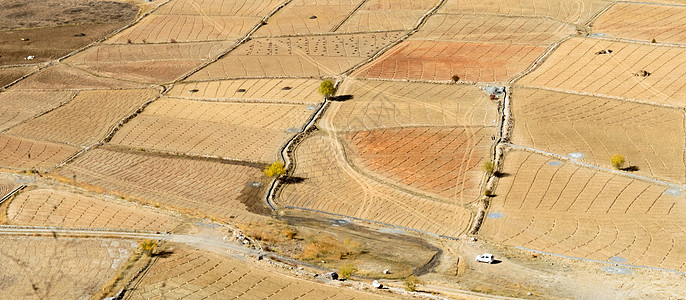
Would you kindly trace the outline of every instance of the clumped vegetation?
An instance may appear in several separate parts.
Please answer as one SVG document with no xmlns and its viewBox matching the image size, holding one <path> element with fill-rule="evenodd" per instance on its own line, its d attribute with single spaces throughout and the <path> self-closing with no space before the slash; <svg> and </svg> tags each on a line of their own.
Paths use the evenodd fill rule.
<svg viewBox="0 0 686 300">
<path fill-rule="evenodd" d="M 266 221 L 268 222 L 261 222 L 257 223 L 253 222 L 243 226 L 239 225 L 238 227 L 242 230 L 244 234 L 254 239 L 259 241 L 273 244 L 295 239 L 299 232 L 295 228 L 291 227 L 284 223 L 280 222 Z"/>
<path fill-rule="evenodd" d="M 358 270 L 353 264 L 349 263 L 344 265 L 339 268 L 339 274 L 341 279 L 346 280 L 350 279 Z"/>
<path fill-rule="evenodd" d="M 320 94 L 327 98 L 331 96 L 335 93 L 336 90 L 334 84 L 330 80 L 326 80 L 321 83 L 319 88 L 318 90 Z"/>
<path fill-rule="evenodd" d="M 451 75 L 451 80 L 454 82 L 458 82 L 460 79 L 461 78 L 457 75 L 453 75 L 452 77 Z"/>
<path fill-rule="evenodd" d="M 625 161 L 625 157 L 619 154 L 613 154 L 610 160 L 614 168 L 619 169 L 623 168 Z"/>
<path fill-rule="evenodd" d="M 483 163 L 482 167 L 483 171 L 487 173 L 488 175 L 492 175 L 494 173 L 495 167 L 495 163 L 492 161 L 487 161 Z"/>
<path fill-rule="evenodd" d="M 276 163 L 273 163 L 269 166 L 263 171 L 263 174 L 268 177 L 274 177 L 274 176 L 278 177 L 286 173 L 285 167 L 283 163 L 278 162 L 274 162 Z"/>
<path fill-rule="evenodd" d="M 348 237 L 342 242 L 331 237 L 322 237 L 306 244 L 303 248 L 302 252 L 299 256 L 300 259 L 309 260 L 319 260 L 323 259 L 328 260 L 341 260 L 362 253 L 362 249 L 359 243 L 353 241 Z"/>
<path fill-rule="evenodd" d="M 146 255 L 150 257 L 154 255 L 158 245 L 157 241 L 149 240 L 144 240 L 139 242 L 139 246 L 142 252 Z"/>
<path fill-rule="evenodd" d="M 417 277 L 418 276 L 411 275 L 405 279 L 404 285 L 406 290 L 412 292 L 416 291 L 418 286 L 423 283 L 422 280 Z"/>
</svg>

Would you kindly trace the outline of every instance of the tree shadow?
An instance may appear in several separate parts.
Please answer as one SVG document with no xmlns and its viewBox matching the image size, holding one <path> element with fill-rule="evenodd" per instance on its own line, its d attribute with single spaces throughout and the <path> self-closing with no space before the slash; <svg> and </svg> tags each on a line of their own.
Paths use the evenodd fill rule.
<svg viewBox="0 0 686 300">
<path fill-rule="evenodd" d="M 340 95 L 338 96 L 331 96 L 329 99 L 329 100 L 334 101 L 345 101 L 353 99 L 355 97 L 352 95 Z"/>
<path fill-rule="evenodd" d="M 162 250 L 158 252 L 153 254 L 152 256 L 155 257 L 166 258 L 170 257 L 173 253 L 173 251 L 166 250 Z"/>
<path fill-rule="evenodd" d="M 624 167 L 626 168 L 624 168 L 619 169 L 623 171 L 632 172 L 639 171 L 640 169 L 639 167 L 634 165 L 635 166 Z"/>
<path fill-rule="evenodd" d="M 285 184 L 295 184 L 304 182 L 306 179 L 307 178 L 296 176 L 285 176 L 280 180 Z"/>
<path fill-rule="evenodd" d="M 508 177 L 512 174 L 509 173 L 496 171 L 496 172 L 493 173 L 494 176 L 498 178 L 501 178 Z"/>
</svg>

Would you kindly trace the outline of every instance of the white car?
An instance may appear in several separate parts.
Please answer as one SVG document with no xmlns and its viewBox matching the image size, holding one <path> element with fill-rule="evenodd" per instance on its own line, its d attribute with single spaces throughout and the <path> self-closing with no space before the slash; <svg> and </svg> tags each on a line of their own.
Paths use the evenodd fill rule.
<svg viewBox="0 0 686 300">
<path fill-rule="evenodd" d="M 477 262 L 488 263 L 490 264 L 494 262 L 494 258 L 492 254 L 488 253 L 484 253 L 484 254 L 477 256 L 476 259 Z"/>
</svg>

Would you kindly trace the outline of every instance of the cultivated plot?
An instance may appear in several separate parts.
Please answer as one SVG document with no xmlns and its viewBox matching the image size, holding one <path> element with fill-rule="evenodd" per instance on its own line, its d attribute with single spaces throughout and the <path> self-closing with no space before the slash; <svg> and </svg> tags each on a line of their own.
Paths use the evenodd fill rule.
<svg viewBox="0 0 686 300">
<path fill-rule="evenodd" d="M 270 18 L 267 23 L 255 32 L 255 37 L 294 35 L 304 35 L 330 32 L 345 20 L 348 15 L 352 13 L 357 6 L 361 4 L 362 0 L 294 0 L 289 3 Z"/>
<path fill-rule="evenodd" d="M 30 119 L 37 115 L 48 111 L 57 107 L 62 104 L 67 102 L 75 96 L 75 93 L 70 91 L 55 91 L 45 92 L 23 91 L 15 91 L 12 89 L 0 94 L 0 132 L 13 126 Z"/>
<path fill-rule="evenodd" d="M 1 88 L 27 75 L 31 72 L 36 71 L 38 68 L 35 66 L 20 66 L 22 67 L 0 68 L 0 88 Z"/>
<path fill-rule="evenodd" d="M 628 264 L 639 265 L 682 271 L 686 270 L 683 258 L 686 253 L 686 238 L 683 234 L 685 230 L 686 200 L 681 191 L 631 178 L 584 168 L 568 163 L 557 164 L 546 157 L 525 152 L 512 152 L 506 155 L 504 171 L 508 176 L 500 179 L 490 211 L 502 214 L 501 218 L 486 218 L 480 234 L 494 242 L 515 246 L 519 246 L 547 252 L 585 258 L 607 261 L 614 257 L 625 259 Z"/>
<path fill-rule="evenodd" d="M 438 3 L 432 0 L 408 1 L 368 0 L 348 19 L 340 27 L 336 32 L 358 32 L 371 31 L 394 30 L 407 30 L 412 28 L 417 25 L 421 17 Z"/>
<path fill-rule="evenodd" d="M 351 160 L 356 164 L 398 183 L 416 188 L 448 200 L 449 203 L 468 203 L 479 199 L 484 173 L 480 165 L 489 160 L 491 147 L 494 141 L 490 138 L 496 134 L 496 128 L 472 127 L 444 128 L 425 127 L 417 128 L 373 130 L 349 133 L 343 137 L 351 152 Z"/>
<path fill-rule="evenodd" d="M 543 0 L 487 0 L 483 1 L 463 0 L 448 0 L 443 7 L 439 8 L 439 12 L 444 13 L 475 14 L 497 14 L 509 16 L 524 16 L 549 17 L 561 21 L 581 24 L 589 20 L 612 2 L 604 0 L 589 0 L 567 1 Z"/>
<path fill-rule="evenodd" d="M 163 43 L 236 40 L 246 34 L 261 21 L 261 17 L 216 16 L 194 15 L 165 15 L 153 14 L 146 17 L 133 26 L 117 34 L 104 42 L 107 43 Z"/>
<path fill-rule="evenodd" d="M 686 23 L 686 6 L 680 6 L 660 5 L 640 3 L 616 3 L 611 9 L 601 15 L 594 23 L 594 32 L 606 35 L 610 37 L 633 39 L 647 41 L 654 39 L 662 43 L 686 43 L 686 34 L 681 29 Z"/>
<path fill-rule="evenodd" d="M 496 101 L 491 101 L 486 94 L 477 87 L 464 85 L 448 85 L 438 84 L 356 80 L 346 80 L 339 86 L 339 94 L 348 95 L 353 95 L 353 99 L 341 102 L 332 102 L 320 125 L 339 131 L 352 131 L 388 128 L 426 126 L 494 126 L 497 118 L 497 106 Z"/>
<path fill-rule="evenodd" d="M 184 247 L 175 247 L 171 255 L 157 260 L 134 289 L 127 291 L 125 298 L 130 299 L 170 298 L 177 299 L 237 298 L 246 299 L 321 299 L 327 298 L 346 299 L 386 299 L 386 298 L 372 294 L 289 277 L 251 266 L 238 259 L 200 250 L 195 250 Z"/>
<path fill-rule="evenodd" d="M 277 159 L 280 148 L 296 133 L 301 129 L 313 112 L 303 105 L 252 103 L 227 103 L 194 101 L 170 98 L 165 98 L 153 103 L 141 114 L 127 124 L 115 135 L 110 143 L 136 148 L 143 148 L 200 155 L 219 156 L 223 158 L 271 163 Z"/>
<path fill-rule="evenodd" d="M 11 201 L 7 209 L 7 219 L 10 224 L 34 226 L 50 226 L 80 228 L 106 228 L 136 230 L 165 231 L 170 231 L 180 224 L 180 220 L 156 211 L 127 203 L 119 203 L 64 191 L 48 189 L 35 189 L 20 194 Z"/>
<path fill-rule="evenodd" d="M 495 43 L 518 44 L 541 46 L 549 45 L 577 32 L 574 26 L 552 20 L 539 18 L 515 18 L 502 16 L 484 15 L 466 15 L 436 14 L 428 19 L 427 23 L 409 39 L 416 40 L 457 41 L 490 42 Z"/>
<path fill-rule="evenodd" d="M 686 59 L 686 50 L 681 48 L 617 42 L 588 38 L 573 38 L 560 45 L 540 67 L 517 82 L 520 85 L 551 88 L 560 90 L 573 91 L 635 99 L 645 102 L 664 104 L 681 107 L 686 105 L 686 79 L 686 69 L 681 67 Z M 612 50 L 611 53 L 599 54 L 603 50 Z"/>
<path fill-rule="evenodd" d="M 617 152 L 626 157 L 627 161 L 624 167 L 635 168 L 638 174 L 680 183 L 684 182 L 684 118 L 683 111 L 674 109 L 610 99 L 553 92 L 542 90 L 517 88 L 512 95 L 515 123 L 512 143 L 562 155 L 579 152 L 584 154 L 582 160 L 611 169 L 610 157 Z"/>
<path fill-rule="evenodd" d="M 413 41 L 403 42 L 387 52 L 375 61 L 359 69 L 353 75 L 357 77 L 387 79 L 410 80 L 450 81 L 453 75 L 458 75 L 460 80 L 476 82 L 490 82 L 505 81 L 524 71 L 545 51 L 545 47 L 521 45 L 459 42 L 429 41 Z"/>
<path fill-rule="evenodd" d="M 120 78 L 109 78 L 95 75 L 83 70 L 63 64 L 57 64 L 35 73 L 22 80 L 12 87 L 13 89 L 36 90 L 66 90 L 89 89 L 109 89 L 132 88 L 145 88 L 147 85 L 119 79 Z"/>
<path fill-rule="evenodd" d="M 80 148 L 66 145 L 28 139 L 5 134 L 0 134 L 0 166 L 13 169 L 30 169 L 45 170 L 55 166 L 80 150 Z"/>
<path fill-rule="evenodd" d="M 0 175 L 0 197 L 2 197 L 8 194 L 18 186 L 15 182 L 11 177 L 7 176 Z"/>
<path fill-rule="evenodd" d="M 30 237 L 4 237 L 0 240 L 3 246 L 0 250 L 0 256 L 3 260 L 3 283 L 0 287 L 0 291 L 4 297 L 12 299 L 54 299 L 58 298 L 79 299 L 88 299 L 95 296 L 116 274 L 119 268 L 123 266 L 138 245 L 133 241 L 128 241 L 109 239 L 76 239 L 61 237 L 59 239 Z"/>
<path fill-rule="evenodd" d="M 17 135 L 42 140 L 84 146 L 92 145 L 100 141 L 122 120 L 132 114 L 144 104 L 158 95 L 159 91 L 152 89 L 144 90 L 110 90 L 82 91 L 72 100 L 66 104 L 38 118 L 34 119 L 12 128 L 8 132 Z"/>
<path fill-rule="evenodd" d="M 297 103 L 302 104 L 314 104 L 323 102 L 323 96 L 317 92 L 321 81 L 316 79 L 285 79 L 255 79 L 211 81 L 179 83 L 174 86 L 166 95 L 170 97 L 175 97 L 194 100 L 211 101 L 262 102 Z"/>
<path fill-rule="evenodd" d="M 369 178 L 353 169 L 345 160 L 340 148 L 332 138 L 321 135 L 314 135 L 303 141 L 295 151 L 296 167 L 293 176 L 304 179 L 301 183 L 285 185 L 277 198 L 278 204 L 317 210 L 401 226 L 434 234 L 456 237 L 463 233 L 471 219 L 471 213 L 460 205 L 459 201 L 450 204 L 426 199 L 380 183 Z"/>
<path fill-rule="evenodd" d="M 60 170 L 59 174 L 67 178 L 76 178 L 77 181 L 101 187 L 112 192 L 135 197 L 188 213 L 214 217 L 224 221 L 233 220 L 239 222 L 258 221 L 261 217 L 248 211 L 263 208 L 263 202 L 248 202 L 258 198 L 263 199 L 264 191 L 261 181 L 263 177 L 262 172 L 264 165 L 226 162 L 212 160 L 184 158 L 152 154 L 143 152 L 125 152 L 99 148 L 87 152 Z M 261 206 L 248 207 L 243 202 Z"/>
<path fill-rule="evenodd" d="M 247 16 L 264 17 L 285 1 L 283 0 L 249 1 L 237 0 L 196 0 L 192 1 L 180 0 L 174 0 L 160 7 L 155 13 L 161 15 L 184 15 L 213 16 Z"/>
</svg>

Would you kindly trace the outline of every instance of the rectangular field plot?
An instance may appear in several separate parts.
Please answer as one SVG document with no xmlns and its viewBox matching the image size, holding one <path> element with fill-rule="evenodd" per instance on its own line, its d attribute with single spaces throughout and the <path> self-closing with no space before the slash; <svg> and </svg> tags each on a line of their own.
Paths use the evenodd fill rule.
<svg viewBox="0 0 686 300">
<path fill-rule="evenodd" d="M 8 194 L 18 186 L 19 186 L 12 177 L 1 174 L 0 175 L 0 198 Z"/>
<path fill-rule="evenodd" d="M 552 44 L 577 32 L 574 26 L 547 19 L 535 18 L 517 18 L 487 15 L 466 15 L 436 14 L 428 19 L 427 23 L 415 34 L 411 36 L 412 40 L 464 41 L 481 42 L 491 42 L 543 46 Z"/>
<path fill-rule="evenodd" d="M 118 203 L 64 191 L 45 189 L 37 189 L 21 193 L 10 201 L 7 211 L 7 219 L 10 224 L 34 226 L 48 226 L 82 228 L 109 228 L 135 230 L 170 231 L 180 224 L 180 220 L 175 218 L 141 206 L 128 203 Z"/>
<path fill-rule="evenodd" d="M 17 80 L 33 71 L 37 70 L 38 68 L 34 66 L 21 66 L 23 67 L 0 68 L 0 88 L 1 88 Z"/>
<path fill-rule="evenodd" d="M 545 51 L 545 47 L 517 45 L 431 41 L 405 41 L 390 50 L 373 62 L 359 69 L 353 75 L 357 77 L 370 78 L 412 80 L 449 81 L 453 75 L 458 75 L 461 81 L 482 82 L 490 82 L 505 81 L 524 71 Z"/>
<path fill-rule="evenodd" d="M 249 16 L 264 17 L 285 1 L 281 0 L 248 1 L 242 0 L 195 0 L 191 1 L 183 0 L 174 0 L 164 5 L 155 11 L 156 14 L 165 15 L 188 15 L 211 16 Z"/>
<path fill-rule="evenodd" d="M 246 77 L 313 77 L 332 76 L 343 72 L 373 55 L 385 46 L 395 41 L 403 35 L 399 32 L 386 32 L 382 33 L 352 34 L 317 36 L 254 39 L 242 45 L 217 61 L 202 69 L 188 78 L 189 81 L 196 81 L 226 79 Z"/>
<path fill-rule="evenodd" d="M 216 101 L 257 102 L 292 103 L 305 104 L 314 104 L 323 102 L 323 97 L 318 91 L 321 81 L 316 79 L 285 79 L 259 79 L 227 80 L 196 82 L 178 83 L 166 94 L 167 96 L 193 100 Z"/>
<path fill-rule="evenodd" d="M 339 87 L 339 94 L 353 95 L 354 99 L 342 102 L 332 102 L 320 125 L 338 131 L 352 131 L 388 128 L 426 126 L 494 126 L 497 118 L 497 105 L 495 101 L 491 101 L 485 93 L 474 86 L 437 84 L 358 80 L 346 79 Z"/>
<path fill-rule="evenodd" d="M 394 30 L 408 30 L 416 26 L 422 16 L 438 3 L 432 0 L 409 1 L 369 0 L 364 3 L 349 19 L 344 22 L 337 32 L 358 32 L 371 31 Z"/>
<path fill-rule="evenodd" d="M 115 78 L 109 78 L 95 75 L 83 70 L 63 64 L 58 64 L 46 68 L 33 74 L 22 80 L 12 87 L 13 89 L 34 90 L 67 90 L 90 89 L 114 89 L 137 88 L 145 88 L 149 85 L 122 80 Z"/>
<path fill-rule="evenodd" d="M 11 134 L 37 139 L 74 145 L 86 146 L 94 144 L 103 139 L 118 122 L 132 114 L 144 104 L 159 94 L 159 90 L 148 89 L 146 90 L 116 90 L 82 91 L 75 98 L 65 105 L 42 116 L 17 126 L 9 130 Z"/>
<path fill-rule="evenodd" d="M 0 131 L 5 130 L 11 127 L 29 119 L 41 113 L 43 113 L 57 107 L 61 104 L 69 101 L 76 93 L 68 91 L 40 92 L 17 91 L 11 90 L 6 92 L 0 93 Z"/>
<path fill-rule="evenodd" d="M 584 168 L 568 163 L 550 165 L 552 160 L 540 155 L 523 152 L 512 152 L 506 155 L 504 172 L 510 176 L 501 178 L 489 211 L 502 214 L 500 218 L 487 218 L 484 222 L 480 234 L 494 242 L 565 255 L 607 261 L 612 257 L 626 258 L 628 264 L 686 271 L 683 257 L 686 253 L 686 237 L 683 233 L 686 229 L 686 197 L 678 190 L 626 177 Z"/>
<path fill-rule="evenodd" d="M 513 16 L 550 17 L 550 18 L 561 21 L 581 24 L 587 21 L 594 15 L 598 13 L 604 8 L 611 3 L 611 1 L 601 0 L 581 0 L 571 1 L 549 0 L 486 0 L 482 1 L 464 0 L 449 0 L 437 11 L 441 13 L 474 14 L 493 14 Z"/>
<path fill-rule="evenodd" d="M 125 152 L 99 148 L 87 152 L 60 170 L 59 174 L 68 178 L 76 177 L 77 181 L 101 187 L 109 191 L 135 197 L 193 214 L 194 213 L 218 218 L 225 221 L 230 220 L 246 222 L 259 220 L 263 217 L 248 211 L 264 211 L 264 185 L 261 181 L 263 177 L 262 172 L 264 165 L 258 164 L 232 163 L 201 159 L 193 159 L 159 155 L 142 152 Z"/>
<path fill-rule="evenodd" d="M 616 153 L 622 154 L 627 160 L 625 167 L 636 167 L 638 174 L 684 184 L 685 177 L 684 154 L 684 111 L 610 99 L 561 93 L 541 90 L 518 88 L 512 93 L 513 105 L 513 114 L 516 119 L 512 143 L 562 155 L 578 152 L 585 154 L 581 160 L 607 168 L 613 168 L 609 158 Z"/>
<path fill-rule="evenodd" d="M 261 21 L 260 17 L 213 16 L 193 15 L 163 15 L 153 14 L 144 18 L 140 22 L 108 39 L 105 43 L 114 43 L 118 44 L 129 43 L 163 43 L 186 42 L 209 41 L 228 41 L 236 40 L 246 34 Z"/>
<path fill-rule="evenodd" d="M 51 168 L 65 160 L 80 150 L 80 148 L 66 145 L 27 139 L 6 134 L 0 134 L 0 167 L 15 169 L 31 169 L 46 170 Z"/>
<path fill-rule="evenodd" d="M 484 162 L 489 160 L 491 147 L 494 142 L 491 137 L 496 134 L 496 128 L 473 127 L 451 128 L 419 127 L 421 128 L 389 129 L 354 132 L 344 135 L 344 140 L 351 151 L 350 156 L 354 163 L 395 182 L 433 194 L 450 202 L 466 203 L 476 201 L 481 195 L 481 184 L 485 176 L 481 167 Z"/>
<path fill-rule="evenodd" d="M 315 135 L 304 140 L 295 151 L 295 156 L 298 162 L 293 176 L 305 178 L 303 182 L 284 186 L 277 198 L 278 204 L 293 206 L 360 218 L 418 230 L 434 234 L 456 237 L 464 232 L 471 219 L 470 211 L 462 207 L 460 199 L 455 199 L 453 203 L 445 203 L 427 199 L 388 186 L 375 181 L 353 169 L 347 162 L 332 138 L 321 135 Z"/>
<path fill-rule="evenodd" d="M 576 91 L 594 94 L 605 95 L 635 99 L 645 102 L 664 104 L 681 107 L 686 106 L 686 69 L 682 68 L 683 63 L 686 59 L 686 49 L 651 45 L 616 42 L 605 40 L 586 38 L 573 38 L 561 44 L 543 64 L 534 71 L 518 81 L 519 85 L 550 88 L 567 91 Z M 608 54 L 597 54 L 600 50 L 613 50 Z M 641 72 L 646 70 L 647 74 Z"/>
<path fill-rule="evenodd" d="M 2 237 L 0 241 L 2 245 L 3 263 L 3 283 L 0 287 L 3 298 L 12 299 L 89 299 L 97 294 L 117 273 L 136 249 L 137 245 L 136 241 L 108 239 L 76 239 L 64 237 L 57 239 L 42 237 Z"/>
<path fill-rule="evenodd" d="M 266 24 L 256 31 L 254 35 L 256 37 L 272 36 L 303 35 L 331 32 L 338 25 L 360 4 L 362 0 L 294 0 L 270 17 Z"/>
<path fill-rule="evenodd" d="M 180 245 L 174 245 L 174 250 L 172 254 L 156 261 L 134 289 L 127 291 L 125 299 L 156 299 L 160 298 L 177 299 L 283 299 L 388 299 L 382 296 L 330 285 L 294 278 L 278 273 L 273 273 L 259 267 L 251 266 L 240 260 L 206 251 L 189 249 Z"/>
<path fill-rule="evenodd" d="M 223 158 L 271 163 L 277 159 L 280 148 L 302 127 L 313 112 L 304 105 L 250 103 L 226 103 L 193 101 L 169 98 L 165 98 L 150 105 L 143 113 L 132 120 L 115 135 L 110 143 L 136 148 L 143 148 L 192 154 L 219 156 Z"/>
<path fill-rule="evenodd" d="M 610 37 L 633 39 L 647 41 L 654 39 L 661 43 L 686 43 L 686 34 L 682 29 L 686 24 L 686 6 L 655 5 L 651 4 L 629 3 L 616 3 L 613 7 L 599 17 L 594 23 L 594 32 L 605 34 Z"/>
</svg>

